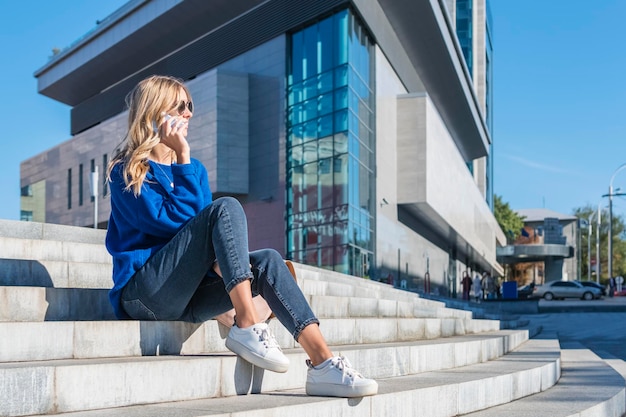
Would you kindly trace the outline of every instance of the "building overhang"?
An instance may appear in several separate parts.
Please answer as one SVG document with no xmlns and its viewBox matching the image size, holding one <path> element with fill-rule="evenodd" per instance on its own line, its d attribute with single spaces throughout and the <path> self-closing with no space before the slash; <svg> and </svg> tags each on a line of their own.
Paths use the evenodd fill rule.
<svg viewBox="0 0 626 417">
<path fill-rule="evenodd" d="M 480 110 L 477 98 L 474 92 L 472 80 L 466 65 L 453 27 L 450 23 L 444 0 L 422 0 L 416 1 L 394 0 L 378 0 L 398 39 L 402 45 L 412 65 L 417 71 L 422 83 L 445 122 L 466 162 L 487 155 L 491 139 Z M 418 92 L 407 86 L 410 92 Z"/>
<path fill-rule="evenodd" d="M 574 257 L 574 248 L 568 245 L 552 244 L 533 244 L 531 245 L 511 245 L 497 248 L 496 251 L 498 262 L 504 264 L 513 264 L 527 262 L 543 262 L 549 259 L 562 259 Z"/>
<path fill-rule="evenodd" d="M 208 35 L 221 30 L 246 15 L 250 16 L 247 27 L 259 25 L 255 39 L 261 41 L 295 27 L 311 16 L 348 4 L 348 0 L 328 0 L 315 2 L 271 0 L 177 0 L 161 1 L 135 0 L 128 3 L 108 17 L 94 29 L 52 59 L 35 73 L 39 93 L 74 107 L 116 87 L 143 72 L 166 73 L 178 76 L 180 61 L 184 59 L 186 68 L 197 63 L 180 52 L 190 45 L 199 45 L 192 52 L 226 57 L 222 50 L 225 46 L 234 51 L 241 48 L 240 44 L 226 46 L 201 42 Z M 376 40 L 388 55 L 410 93 L 427 91 L 447 125 L 463 157 L 468 161 L 487 155 L 490 140 L 455 33 L 442 0 L 407 1 L 403 0 L 350 0 L 360 12 Z M 99 120 L 89 121 L 72 126 L 72 133 L 80 132 Z M 116 105 L 100 117 L 112 117 L 122 106 Z M 396 52 L 399 46 L 403 53 Z"/>
<path fill-rule="evenodd" d="M 75 106 L 173 53 L 206 34 L 218 29 L 232 20 L 269 0 L 183 0 L 156 1 L 134 0 L 123 6 L 99 24 L 92 30 L 56 56 L 33 74 L 38 80 L 38 93 L 71 106 Z"/>
</svg>

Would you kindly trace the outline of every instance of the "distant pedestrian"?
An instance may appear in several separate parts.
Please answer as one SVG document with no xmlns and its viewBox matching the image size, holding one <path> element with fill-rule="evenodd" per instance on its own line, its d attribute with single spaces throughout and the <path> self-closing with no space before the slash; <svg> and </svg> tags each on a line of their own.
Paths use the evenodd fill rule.
<svg viewBox="0 0 626 417">
<path fill-rule="evenodd" d="M 483 275 L 482 283 L 483 295 L 485 298 L 490 300 L 496 298 L 496 292 L 495 294 L 496 289 L 495 280 L 487 271 Z"/>
<path fill-rule="evenodd" d="M 467 271 L 463 271 L 463 277 L 461 282 L 462 288 L 462 294 L 463 300 L 469 300 L 470 292 L 472 285 L 472 280 L 469 275 Z"/>
<path fill-rule="evenodd" d="M 473 281 L 472 288 L 475 301 L 479 301 L 482 297 L 482 294 L 481 279 L 479 274 L 475 274 Z"/>
<path fill-rule="evenodd" d="M 615 277 L 611 277 L 609 281 L 609 297 L 613 297 L 615 294 L 616 288 L 617 286 Z"/>
</svg>

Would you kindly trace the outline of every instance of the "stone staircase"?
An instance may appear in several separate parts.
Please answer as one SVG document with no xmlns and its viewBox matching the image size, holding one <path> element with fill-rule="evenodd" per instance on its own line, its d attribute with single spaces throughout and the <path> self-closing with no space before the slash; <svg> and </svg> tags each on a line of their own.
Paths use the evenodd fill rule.
<svg viewBox="0 0 626 417">
<path fill-rule="evenodd" d="M 164 416 L 187 417 L 214 416 L 428 416 L 530 416 L 623 416 L 625 409 L 624 379 L 613 368 L 584 348 L 562 350 L 555 335 L 542 334 L 529 340 L 528 329 L 501 330 L 499 320 L 472 318 L 471 312 L 446 307 L 442 302 L 427 300 L 382 284 L 302 265 L 295 265 L 299 284 L 321 321 L 321 329 L 335 353 L 345 354 L 362 373 L 379 381 L 379 395 L 354 399 L 310 397 L 303 394 L 306 375 L 305 353 L 275 319 L 269 322 L 292 365 L 286 374 L 265 373 L 227 351 L 216 320 L 204 323 L 116 321 L 106 298 L 111 281 L 111 260 L 104 247 L 104 232 L 85 228 L 0 220 L 0 416 L 55 415 L 80 416 Z"/>
</svg>

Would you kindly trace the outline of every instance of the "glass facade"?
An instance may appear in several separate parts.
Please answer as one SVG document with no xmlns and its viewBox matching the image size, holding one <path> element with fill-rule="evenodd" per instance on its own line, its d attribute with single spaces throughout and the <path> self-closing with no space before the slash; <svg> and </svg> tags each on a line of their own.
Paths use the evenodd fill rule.
<svg viewBox="0 0 626 417">
<path fill-rule="evenodd" d="M 470 74 L 473 78 L 473 68 L 472 55 L 473 51 L 472 44 L 473 31 L 472 4 L 473 0 L 456 0 L 456 31 L 463 55 Z M 473 161 L 469 161 L 465 163 L 470 171 L 473 175 L 474 169 Z"/>
<path fill-rule="evenodd" d="M 486 64 L 485 72 L 486 118 L 486 123 L 492 139 L 490 146 L 489 153 L 487 157 L 486 176 L 486 196 L 488 205 L 493 209 L 494 205 L 493 196 L 494 195 L 493 188 L 493 130 L 493 67 L 492 63 L 493 55 L 492 24 L 492 18 L 488 0 L 486 0 L 486 19 L 485 36 Z"/>
<path fill-rule="evenodd" d="M 366 276 L 373 258 L 374 244 L 375 184 L 375 157 L 373 71 L 373 46 L 370 38 L 351 10 L 344 10 L 290 35 L 289 47 L 287 91 L 287 257 L 295 261 L 358 276 Z"/>
<path fill-rule="evenodd" d="M 473 0 L 457 0 L 456 5 L 456 29 L 457 35 L 470 75 L 473 79 L 473 50 L 472 46 L 473 36 L 473 14 L 472 10 L 473 4 Z"/>
</svg>

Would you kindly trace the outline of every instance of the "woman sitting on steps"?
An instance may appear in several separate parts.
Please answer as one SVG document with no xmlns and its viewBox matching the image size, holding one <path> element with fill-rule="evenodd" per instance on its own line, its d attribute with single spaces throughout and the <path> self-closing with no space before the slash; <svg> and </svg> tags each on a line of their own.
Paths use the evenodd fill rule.
<svg viewBox="0 0 626 417">
<path fill-rule="evenodd" d="M 262 296 L 283 326 L 289 331 L 309 356 L 306 391 L 310 395 L 353 397 L 377 394 L 377 383 L 360 375 L 344 357 L 333 356 L 320 330 L 318 321 L 278 252 L 270 249 L 249 252 L 247 222 L 243 209 L 236 199 L 228 197 L 212 200 L 206 169 L 198 160 L 190 158 L 190 148 L 186 138 L 193 107 L 189 91 L 180 80 L 165 76 L 152 76 L 140 82 L 128 95 L 128 131 L 124 145 L 107 167 L 111 193 L 111 213 L 105 245 L 113 258 L 113 286 L 109 296 L 117 317 L 141 320 L 173 320 L 203 322 L 234 308 L 236 319 L 226 339 L 227 348 L 256 366 L 277 372 L 287 372 L 289 363 L 266 324 L 261 322 L 253 303 L 253 294 Z"/>
</svg>

